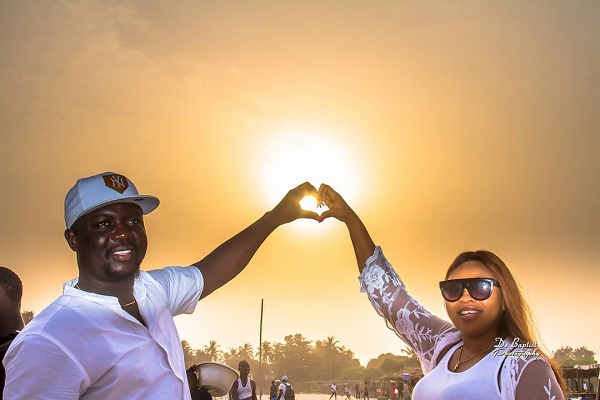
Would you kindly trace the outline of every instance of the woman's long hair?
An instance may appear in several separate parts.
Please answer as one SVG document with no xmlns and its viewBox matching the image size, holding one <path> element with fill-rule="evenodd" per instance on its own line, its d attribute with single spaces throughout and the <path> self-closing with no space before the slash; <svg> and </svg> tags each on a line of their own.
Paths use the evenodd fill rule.
<svg viewBox="0 0 600 400">
<path fill-rule="evenodd" d="M 500 334 L 502 338 L 519 338 L 521 342 L 539 343 L 533 321 L 530 309 L 526 302 L 516 281 L 505 263 L 497 256 L 491 252 L 483 250 L 465 252 L 458 255 L 449 268 L 446 274 L 446 280 L 456 268 L 467 261 L 478 261 L 487 267 L 498 282 L 501 290 L 504 303 L 504 310 L 500 327 Z M 538 347 L 538 351 L 548 360 L 564 395 L 564 384 L 559 366 Z"/>
</svg>

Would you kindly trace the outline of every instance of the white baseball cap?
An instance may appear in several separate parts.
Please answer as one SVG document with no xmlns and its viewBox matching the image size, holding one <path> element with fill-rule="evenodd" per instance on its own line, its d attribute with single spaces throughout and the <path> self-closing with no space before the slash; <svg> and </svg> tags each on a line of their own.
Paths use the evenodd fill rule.
<svg viewBox="0 0 600 400">
<path fill-rule="evenodd" d="M 136 204 L 141 207 L 143 214 L 147 214 L 157 208 L 159 204 L 158 198 L 148 195 L 140 195 L 136 187 L 129 179 L 122 175 L 111 172 L 104 173 L 80 179 L 76 183 L 69 191 L 66 196 L 64 205 L 65 211 L 65 220 L 67 228 L 70 229 L 77 219 L 90 212 L 108 204 L 117 203 L 129 203 Z"/>
<path fill-rule="evenodd" d="M 285 374 L 282 378 L 282 381 L 288 381 L 288 378 Z"/>
</svg>

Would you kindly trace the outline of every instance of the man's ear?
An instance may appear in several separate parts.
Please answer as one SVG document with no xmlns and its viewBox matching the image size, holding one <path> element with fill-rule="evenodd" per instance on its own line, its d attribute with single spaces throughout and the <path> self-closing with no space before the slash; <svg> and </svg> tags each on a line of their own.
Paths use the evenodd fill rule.
<svg viewBox="0 0 600 400">
<path fill-rule="evenodd" d="M 77 247 L 76 238 L 74 231 L 70 229 L 66 229 L 64 233 L 64 236 L 69 246 L 73 251 L 77 251 Z"/>
</svg>

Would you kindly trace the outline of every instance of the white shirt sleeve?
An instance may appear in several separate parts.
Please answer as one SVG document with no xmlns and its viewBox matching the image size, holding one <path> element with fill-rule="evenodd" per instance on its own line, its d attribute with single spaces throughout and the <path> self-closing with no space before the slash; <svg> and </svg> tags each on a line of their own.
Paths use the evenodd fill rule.
<svg viewBox="0 0 600 400">
<path fill-rule="evenodd" d="M 89 379 L 81 367 L 59 343 L 54 343 L 45 337 L 37 335 L 30 335 L 27 341 L 17 342 L 8 351 L 3 362 L 5 366 L 7 378 L 5 383 L 4 398 L 15 400 L 57 400 L 78 399 L 89 385 Z"/>
<path fill-rule="evenodd" d="M 168 267 L 157 270 L 148 271 L 148 273 L 165 291 L 172 309 L 172 315 L 189 314 L 193 312 L 199 300 L 203 290 L 204 282 L 201 271 L 194 265 L 189 267 Z"/>
</svg>

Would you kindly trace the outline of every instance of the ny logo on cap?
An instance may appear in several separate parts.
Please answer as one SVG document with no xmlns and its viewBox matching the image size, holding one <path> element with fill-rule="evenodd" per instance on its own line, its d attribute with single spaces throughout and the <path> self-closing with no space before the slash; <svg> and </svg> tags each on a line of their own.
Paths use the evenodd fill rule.
<svg viewBox="0 0 600 400">
<path fill-rule="evenodd" d="M 129 187 L 129 183 L 126 177 L 122 175 L 116 174 L 112 174 L 110 175 L 103 175 L 104 182 L 107 187 L 116 191 L 121 194 Z"/>
</svg>

